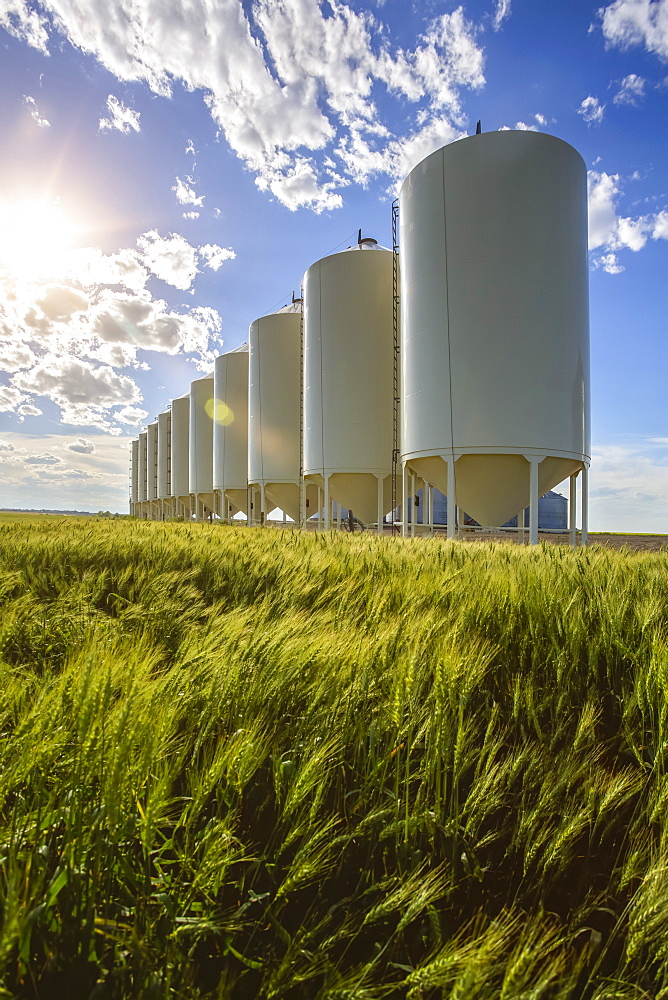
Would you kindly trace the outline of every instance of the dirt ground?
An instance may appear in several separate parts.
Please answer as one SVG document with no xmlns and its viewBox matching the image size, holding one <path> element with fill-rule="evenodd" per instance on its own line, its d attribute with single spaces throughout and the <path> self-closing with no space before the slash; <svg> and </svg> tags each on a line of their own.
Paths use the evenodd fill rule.
<svg viewBox="0 0 668 1000">
<path fill-rule="evenodd" d="M 589 546 L 598 545 L 618 549 L 625 548 L 638 551 L 655 551 L 668 550 L 668 535 L 621 534 L 613 533 L 595 533 L 589 532 Z M 518 539 L 516 532 L 486 532 L 464 531 L 464 540 L 472 543 L 493 540 L 502 541 L 517 545 Z M 561 545 L 569 545 L 569 536 L 565 534 L 554 534 L 540 531 L 539 540 Z M 528 531 L 525 531 L 525 542 L 528 541 Z M 578 546 L 581 538 L 578 534 Z"/>
</svg>

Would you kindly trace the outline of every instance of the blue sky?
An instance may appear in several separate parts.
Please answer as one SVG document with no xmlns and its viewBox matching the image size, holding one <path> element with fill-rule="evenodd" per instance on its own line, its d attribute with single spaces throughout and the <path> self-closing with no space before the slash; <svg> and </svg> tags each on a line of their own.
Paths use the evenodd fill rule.
<svg viewBox="0 0 668 1000">
<path fill-rule="evenodd" d="M 462 5 L 436 0 L 121 0 L 0 0 L 0 393 L 0 506 L 127 510 L 128 442 L 223 351 L 242 343 L 251 320 L 290 300 L 308 264 L 337 247 L 350 245 L 359 227 L 387 246 L 391 238 L 390 202 L 407 171 L 428 152 L 475 129 L 530 128 L 555 134 L 577 147 L 589 168 L 593 448 L 590 515 L 592 530 L 668 531 L 668 409 L 666 405 L 668 285 L 668 0 L 615 0 L 601 6 L 577 0 L 556 5 L 526 0 L 472 0 Z"/>
</svg>

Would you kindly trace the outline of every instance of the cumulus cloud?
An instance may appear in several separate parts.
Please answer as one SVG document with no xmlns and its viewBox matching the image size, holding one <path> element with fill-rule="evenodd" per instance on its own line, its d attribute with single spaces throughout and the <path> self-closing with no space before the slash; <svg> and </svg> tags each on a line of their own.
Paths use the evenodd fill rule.
<svg viewBox="0 0 668 1000">
<path fill-rule="evenodd" d="M 0 26 L 12 35 L 25 41 L 34 48 L 46 53 L 49 36 L 46 19 L 36 11 L 29 9 L 25 0 L 3 0 L 0 10 Z"/>
<path fill-rule="evenodd" d="M 105 254 L 97 248 L 90 247 L 71 251 L 64 262 L 64 276 L 86 288 L 99 285 L 118 285 L 138 291 L 144 288 L 151 272 L 143 261 L 140 253 L 136 249 L 125 248 L 113 253 Z"/>
<path fill-rule="evenodd" d="M 148 411 L 145 410 L 138 407 L 127 406 L 118 411 L 117 418 L 120 422 L 134 426 L 139 426 L 143 424 L 148 415 Z"/>
<path fill-rule="evenodd" d="M 0 368 L 8 377 L 0 388 L 0 410 L 10 412 L 19 418 L 40 413 L 40 398 L 46 397 L 60 407 L 62 419 L 77 426 L 90 426 L 120 434 L 116 420 L 134 422 L 142 394 L 125 369 L 149 369 L 146 360 L 137 358 L 140 351 L 187 355 L 202 370 L 208 369 L 220 347 L 221 317 L 215 309 L 204 307 L 173 309 L 146 286 L 153 274 L 179 288 L 189 288 L 200 266 L 216 270 L 235 256 L 234 250 L 213 244 L 192 245 L 181 236 L 153 231 L 141 235 L 136 249 L 126 248 L 107 255 L 91 247 L 62 254 L 50 279 L 14 274 L 9 266 L 0 272 Z"/>
<path fill-rule="evenodd" d="M 41 455 L 33 455 L 25 458 L 24 461 L 26 465 L 51 465 L 60 463 L 60 459 L 54 455 L 48 454 Z"/>
<path fill-rule="evenodd" d="M 236 252 L 230 248 L 223 248 L 214 244 L 205 244 L 199 248 L 199 253 L 204 260 L 207 266 L 213 270 L 217 271 L 225 261 L 236 258 Z"/>
<path fill-rule="evenodd" d="M 593 256 L 593 266 L 615 275 L 624 270 L 619 260 L 618 251 L 626 249 L 637 252 L 645 246 L 648 239 L 668 239 L 668 210 L 662 210 L 656 213 L 633 217 L 620 215 L 619 202 L 623 192 L 623 183 L 619 174 L 609 174 L 603 171 L 590 170 L 588 174 L 589 232 L 589 249 L 600 252 Z"/>
<path fill-rule="evenodd" d="M 176 183 L 171 190 L 175 192 L 178 203 L 184 205 L 192 205 L 198 207 L 202 207 L 205 196 L 198 196 L 194 188 L 194 180 L 188 175 L 184 180 L 177 176 Z"/>
<path fill-rule="evenodd" d="M 27 109 L 31 117 L 39 127 L 50 127 L 50 122 L 44 117 L 40 113 L 35 100 L 32 96 L 24 95 L 23 100 L 24 105 Z"/>
<path fill-rule="evenodd" d="M 83 312 L 88 309 L 89 303 L 87 296 L 69 285 L 45 285 L 35 301 L 47 318 L 53 320 L 67 320 L 77 312 Z"/>
<path fill-rule="evenodd" d="M 592 455 L 590 490 L 590 520 L 597 530 L 656 532 L 665 532 L 665 525 L 668 518 L 668 464 L 664 453 L 656 452 L 645 443 L 633 447 L 611 444 L 595 448 Z"/>
<path fill-rule="evenodd" d="M 588 125 L 595 124 L 600 124 L 604 115 L 605 105 L 602 105 L 597 97 L 590 95 L 582 101 L 577 111 Z"/>
<path fill-rule="evenodd" d="M 512 128 L 508 126 L 501 126 L 498 131 L 510 130 L 531 131 L 536 132 L 538 131 L 537 127 L 531 124 L 528 124 L 522 121 L 518 121 Z"/>
<path fill-rule="evenodd" d="M 8 432 L 0 445 L 3 467 L 3 492 L 12 505 L 38 509 L 88 509 L 94 511 L 103 509 L 127 511 L 127 476 L 129 439 L 101 433 L 87 438 L 77 438 L 62 434 L 41 435 L 32 433 Z M 82 442 L 82 450 L 75 446 Z"/>
<path fill-rule="evenodd" d="M 140 236 L 137 242 L 143 262 L 156 276 L 177 288 L 184 290 L 190 288 L 197 273 L 197 251 L 181 236 L 173 233 L 163 238 L 155 229 Z"/>
<path fill-rule="evenodd" d="M 99 131 L 112 130 L 116 130 L 126 134 L 132 131 L 140 132 L 140 113 L 126 106 L 117 98 L 113 95 L 109 95 L 106 104 L 109 114 L 109 118 L 101 118 L 99 122 Z"/>
<path fill-rule="evenodd" d="M 10 385 L 0 385 L 0 412 L 15 412 L 20 404 L 25 401 L 25 395 L 15 387 Z"/>
<path fill-rule="evenodd" d="M 36 362 L 37 356 L 27 343 L 18 342 L 13 339 L 0 341 L 0 369 L 6 372 L 11 373 L 27 368 Z"/>
<path fill-rule="evenodd" d="M 181 216 L 185 219 L 192 220 L 200 218 L 200 213 L 196 211 L 183 212 Z"/>
<path fill-rule="evenodd" d="M 639 45 L 664 60 L 668 60 L 668 0 L 617 0 L 599 10 L 599 16 L 602 20 L 602 31 L 608 46 L 626 49 Z"/>
<path fill-rule="evenodd" d="M 90 454 L 94 453 L 95 449 L 93 442 L 88 439 L 80 437 L 75 441 L 68 444 L 65 446 L 71 451 L 83 454 Z"/>
<path fill-rule="evenodd" d="M 364 174 L 344 154 L 362 136 L 373 155 L 388 152 L 385 172 L 392 181 L 403 161 L 402 148 L 416 142 L 410 125 L 391 132 L 387 121 L 418 122 L 419 128 L 445 131 L 444 119 L 452 132 L 466 127 L 461 105 L 462 91 L 484 86 L 484 53 L 478 41 L 480 27 L 466 17 L 462 6 L 430 20 L 412 50 L 391 44 L 388 28 L 369 11 L 357 11 L 340 0 L 257 0 L 253 5 L 237 0 L 222 3 L 196 2 L 187 6 L 173 2 L 157 4 L 144 0 L 114 0 L 109 4 L 79 4 L 71 0 L 42 0 L 40 7 L 49 17 L 28 18 L 12 0 L 14 14 L 6 18 L 16 34 L 45 51 L 49 32 L 64 35 L 72 45 L 94 56 L 121 81 L 144 81 L 155 93 L 169 98 L 176 83 L 201 93 L 217 126 L 233 151 L 256 176 L 257 185 L 292 210 L 306 205 L 317 212 L 337 208 L 342 202 L 341 189 Z M 137 115 L 110 95 L 108 127 L 138 128 Z M 509 14 L 510 0 L 495 0 L 493 23 L 498 28 Z M 176 182 L 177 195 L 199 199 L 191 182 Z M 325 168 L 323 156 L 339 156 L 338 171 Z M 390 114 L 390 101 L 398 102 L 399 116 Z M 406 115 L 406 101 L 416 106 Z M 190 140 L 185 151 L 195 155 Z"/>
<path fill-rule="evenodd" d="M 637 106 L 640 100 L 644 97 L 645 79 L 637 74 L 630 74 L 622 79 L 620 89 L 613 98 L 613 102 L 617 104 L 625 104 L 633 106 Z"/>
</svg>

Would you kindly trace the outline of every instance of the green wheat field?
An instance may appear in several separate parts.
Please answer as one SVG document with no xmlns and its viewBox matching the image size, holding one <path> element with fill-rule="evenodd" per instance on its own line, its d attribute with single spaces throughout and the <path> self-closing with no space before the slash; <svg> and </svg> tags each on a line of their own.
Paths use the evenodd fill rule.
<svg viewBox="0 0 668 1000">
<path fill-rule="evenodd" d="M 0 998 L 79 1000 L 227 998 L 237 1000 L 633 1000 L 668 998 L 668 558 L 666 554 L 480 544 L 218 526 L 7 517 L 0 525 Z"/>
</svg>

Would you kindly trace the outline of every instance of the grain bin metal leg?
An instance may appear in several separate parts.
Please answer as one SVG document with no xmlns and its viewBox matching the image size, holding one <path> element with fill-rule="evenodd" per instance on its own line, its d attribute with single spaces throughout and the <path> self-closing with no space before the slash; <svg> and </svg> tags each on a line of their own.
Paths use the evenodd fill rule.
<svg viewBox="0 0 668 1000">
<path fill-rule="evenodd" d="M 571 546 L 575 548 L 577 544 L 576 510 L 577 508 L 577 480 L 578 472 L 570 475 L 569 519 L 569 536 Z"/>
<path fill-rule="evenodd" d="M 401 513 L 401 518 L 402 524 L 401 531 L 402 537 L 406 537 L 408 533 L 408 470 L 405 462 L 402 466 L 402 490 Z"/>
<path fill-rule="evenodd" d="M 583 466 L 582 473 L 581 506 L 581 544 L 585 547 L 588 543 L 588 470 L 587 466 Z"/>
<path fill-rule="evenodd" d="M 530 506 L 529 529 L 529 545 L 538 545 L 538 471 L 539 462 L 536 460 L 530 460 Z"/>
<path fill-rule="evenodd" d="M 456 498 L 455 473 L 455 463 L 454 459 L 447 459 L 447 539 L 454 539 L 456 532 L 457 511 Z"/>
<path fill-rule="evenodd" d="M 377 476 L 377 519 L 378 523 L 377 528 L 377 533 L 382 536 L 383 532 L 384 504 L 384 476 Z"/>
<path fill-rule="evenodd" d="M 329 531 L 330 525 L 330 506 L 329 483 L 329 476 L 324 476 L 324 529 Z"/>
</svg>

